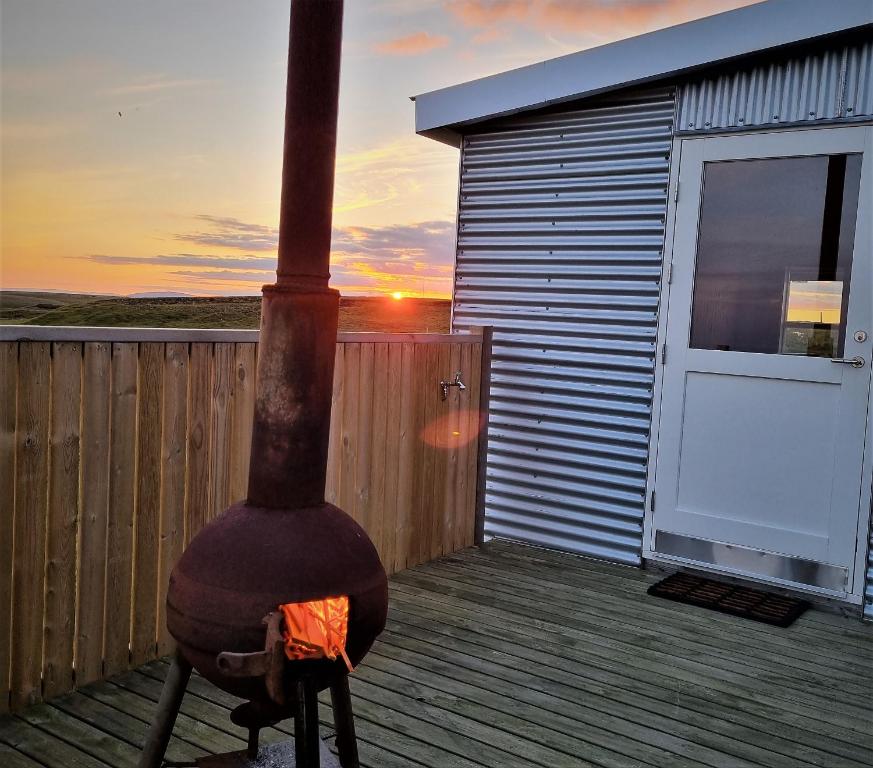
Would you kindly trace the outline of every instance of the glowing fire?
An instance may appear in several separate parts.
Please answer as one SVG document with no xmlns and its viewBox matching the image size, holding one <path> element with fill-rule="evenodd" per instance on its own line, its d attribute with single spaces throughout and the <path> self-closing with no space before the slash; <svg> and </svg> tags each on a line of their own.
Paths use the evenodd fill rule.
<svg viewBox="0 0 873 768">
<path fill-rule="evenodd" d="M 345 647 L 348 628 L 349 602 L 347 595 L 308 602 L 283 604 L 278 607 L 284 615 L 285 623 L 284 634 L 286 655 L 290 660 L 326 658 L 333 660 L 339 656 L 343 658 L 350 671 L 354 668 L 346 654 Z"/>
</svg>

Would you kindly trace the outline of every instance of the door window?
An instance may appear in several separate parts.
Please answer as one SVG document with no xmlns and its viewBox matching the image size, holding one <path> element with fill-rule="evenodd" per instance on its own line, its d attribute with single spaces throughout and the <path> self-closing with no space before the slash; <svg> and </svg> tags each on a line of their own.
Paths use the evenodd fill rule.
<svg viewBox="0 0 873 768">
<path fill-rule="evenodd" d="M 861 166 L 861 155 L 820 156 L 714 162 L 705 163 L 692 312 L 690 347 L 701 349 L 841 358 L 844 345 Z"/>
</svg>

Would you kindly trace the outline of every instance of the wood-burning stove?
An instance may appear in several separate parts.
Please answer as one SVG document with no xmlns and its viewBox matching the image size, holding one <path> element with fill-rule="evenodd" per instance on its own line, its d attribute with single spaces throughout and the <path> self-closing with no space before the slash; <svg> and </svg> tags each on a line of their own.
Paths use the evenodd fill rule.
<svg viewBox="0 0 873 768">
<path fill-rule="evenodd" d="M 258 730 L 286 718 L 295 718 L 295 765 L 308 768 L 320 765 L 317 692 L 331 688 L 340 763 L 345 768 L 358 765 L 345 660 L 320 658 L 290 661 L 284 654 L 280 605 L 348 597 L 348 617 L 345 653 L 352 664 L 359 663 L 384 627 L 387 611 L 387 579 L 377 553 L 366 533 L 352 518 L 324 500 L 339 292 L 328 287 L 343 0 L 292 0 L 277 279 L 263 290 L 257 393 L 247 499 L 230 507 L 194 537 L 171 574 L 167 602 L 167 625 L 179 645 L 139 767 L 160 767 L 192 667 L 217 686 L 248 700 L 231 714 L 234 722 L 249 729 L 249 756 L 258 754 Z"/>
</svg>

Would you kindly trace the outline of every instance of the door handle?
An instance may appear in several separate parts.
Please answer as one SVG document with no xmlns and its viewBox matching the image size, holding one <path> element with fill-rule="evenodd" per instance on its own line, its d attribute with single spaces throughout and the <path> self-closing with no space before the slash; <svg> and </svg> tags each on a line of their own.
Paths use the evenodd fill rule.
<svg viewBox="0 0 873 768">
<path fill-rule="evenodd" d="M 863 357 L 859 356 L 856 356 L 852 358 L 837 358 L 831 359 L 831 363 L 836 363 L 849 365 L 854 368 L 861 368 L 865 366 L 865 361 Z"/>
</svg>

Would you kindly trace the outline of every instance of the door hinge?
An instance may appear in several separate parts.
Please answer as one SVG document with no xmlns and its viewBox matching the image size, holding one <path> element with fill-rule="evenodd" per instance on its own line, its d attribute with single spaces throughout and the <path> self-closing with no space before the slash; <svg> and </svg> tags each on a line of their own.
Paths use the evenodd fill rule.
<svg viewBox="0 0 873 768">
<path fill-rule="evenodd" d="M 677 182 L 674 193 L 674 203 L 678 203 L 679 199 L 680 184 L 677 180 Z"/>
<path fill-rule="evenodd" d="M 655 510 L 655 498 L 656 494 L 654 490 L 651 492 L 650 501 L 650 511 L 654 512 Z"/>
<path fill-rule="evenodd" d="M 661 353 L 661 361 L 662 365 L 666 363 L 667 357 L 667 346 L 665 342 L 662 346 Z"/>
<path fill-rule="evenodd" d="M 673 272 L 673 265 L 672 261 L 666 265 L 666 273 L 665 278 L 668 285 L 672 284 Z"/>
</svg>

